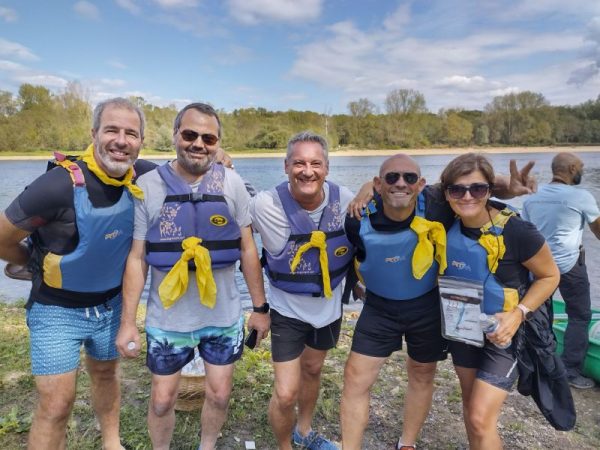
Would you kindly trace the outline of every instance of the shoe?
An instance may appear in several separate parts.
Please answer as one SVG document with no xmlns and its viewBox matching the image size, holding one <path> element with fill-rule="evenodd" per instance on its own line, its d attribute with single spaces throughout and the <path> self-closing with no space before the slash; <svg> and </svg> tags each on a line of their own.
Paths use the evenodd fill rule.
<svg viewBox="0 0 600 450">
<path fill-rule="evenodd" d="M 338 447 L 331 442 L 320 435 L 312 429 L 306 437 L 301 436 L 299 432 L 295 429 L 292 435 L 292 439 L 294 444 L 301 446 L 301 448 L 311 450 L 338 450 Z"/>
<path fill-rule="evenodd" d="M 575 388 L 580 389 L 589 389 L 594 387 L 595 383 L 592 379 L 579 374 L 573 376 L 569 376 L 568 379 L 569 385 Z"/>
<path fill-rule="evenodd" d="M 401 445 L 400 439 L 398 439 L 398 440 L 394 446 L 394 450 L 415 450 L 415 446 L 413 445 Z"/>
</svg>

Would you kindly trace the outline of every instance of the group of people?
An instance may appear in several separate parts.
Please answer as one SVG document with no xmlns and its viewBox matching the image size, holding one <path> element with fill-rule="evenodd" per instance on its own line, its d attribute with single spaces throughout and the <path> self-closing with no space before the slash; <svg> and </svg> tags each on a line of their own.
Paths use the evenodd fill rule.
<svg viewBox="0 0 600 450">
<path fill-rule="evenodd" d="M 345 369 L 340 415 L 343 449 L 360 449 L 368 422 L 370 391 L 386 359 L 406 342 L 408 382 L 401 435 L 395 445 L 397 449 L 413 450 L 432 402 L 436 364 L 450 353 L 460 382 L 467 435 L 472 449 L 502 448 L 496 425 L 500 410 L 517 377 L 515 336 L 521 325 L 560 286 L 570 316 L 577 316 L 570 348 L 581 350 L 581 331 L 589 317 L 584 306 L 569 306 L 569 297 L 587 274 L 581 257 L 575 263 L 570 253 L 559 273 L 553 257 L 552 239 L 491 196 L 504 199 L 530 192 L 529 164 L 520 171 L 512 164 L 510 177 L 497 175 L 485 156 L 467 153 L 452 160 L 442 173 L 440 184 L 427 185 L 415 160 L 401 153 L 385 160 L 374 178 L 354 202 L 352 192 L 327 180 L 329 165 L 327 140 L 306 131 L 291 137 L 283 165 L 288 181 L 252 197 L 242 177 L 220 161 L 221 121 L 212 106 L 195 102 L 184 107 L 176 116 L 172 133 L 177 158 L 160 166 L 137 159 L 144 137 L 143 111 L 123 98 L 102 101 L 94 110 L 91 144 L 79 161 L 64 160 L 30 184 L 0 216 L 0 259 L 29 267 L 34 275 L 26 313 L 31 339 L 31 362 L 39 397 L 29 437 L 29 449 L 66 448 L 66 426 L 74 401 L 80 346 L 85 346 L 94 410 L 99 420 L 104 449 L 122 449 L 119 437 L 120 394 L 117 356 L 137 357 L 142 348 L 135 315 L 150 271 L 146 317 L 146 361 L 153 378 L 147 420 L 153 449 L 168 449 L 176 423 L 174 409 L 182 369 L 199 351 L 206 368 L 205 399 L 201 415 L 200 450 L 213 449 L 225 420 L 233 385 L 234 364 L 242 355 L 245 332 L 244 315 L 234 277 L 238 260 L 254 307 L 245 326 L 256 333 L 257 345 L 270 334 L 274 374 L 273 392 L 267 412 L 278 448 L 334 449 L 338 447 L 311 427 L 319 394 L 321 373 L 328 351 L 337 345 L 342 321 L 342 304 L 351 287 L 364 301 Z M 469 300 L 499 323 L 475 345 L 442 334 L 450 319 L 440 312 L 440 286 L 445 279 L 459 282 L 476 298 Z M 572 154 L 560 155 L 553 183 L 569 185 L 581 178 L 583 164 Z M 570 377 L 581 385 L 581 354 L 564 353 Z M 600 213 L 586 202 L 585 218 L 600 236 Z M 252 232 L 260 234 L 264 252 L 260 259 Z M 264 292 L 262 269 L 269 281 L 269 302 Z M 534 208 L 527 215 L 536 224 Z"/>
</svg>

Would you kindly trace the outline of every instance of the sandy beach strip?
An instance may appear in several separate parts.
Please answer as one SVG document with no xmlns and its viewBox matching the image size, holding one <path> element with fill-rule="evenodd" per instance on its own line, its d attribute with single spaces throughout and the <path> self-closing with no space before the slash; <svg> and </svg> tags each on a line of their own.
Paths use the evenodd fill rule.
<svg viewBox="0 0 600 450">
<path fill-rule="evenodd" d="M 480 147 L 458 148 L 431 148 L 409 149 L 330 149 L 329 157 L 335 157 L 342 156 L 346 157 L 389 156 L 399 153 L 404 153 L 412 156 L 435 155 L 457 155 L 470 152 L 496 154 L 541 153 L 556 153 L 566 151 L 576 153 L 600 152 L 600 146 L 588 146 L 554 147 L 549 146 L 545 147 Z M 231 152 L 230 155 L 233 159 L 252 158 L 280 158 L 285 157 L 285 151 L 279 152 Z M 0 161 L 16 161 L 39 160 L 49 160 L 53 157 L 49 152 L 48 156 L 40 155 L 14 155 L 6 156 L 0 155 Z M 164 160 L 175 159 L 175 152 L 166 152 L 163 154 L 144 154 L 143 149 L 140 157 L 145 159 Z"/>
</svg>

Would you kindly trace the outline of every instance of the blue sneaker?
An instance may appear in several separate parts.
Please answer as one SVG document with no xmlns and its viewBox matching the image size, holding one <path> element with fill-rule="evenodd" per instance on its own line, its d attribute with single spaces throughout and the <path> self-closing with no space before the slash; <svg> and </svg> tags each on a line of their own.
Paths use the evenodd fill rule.
<svg viewBox="0 0 600 450">
<path fill-rule="evenodd" d="M 292 437 L 293 443 L 300 446 L 304 449 L 313 450 L 338 450 L 338 447 L 331 442 L 320 435 L 316 432 L 311 430 L 309 434 L 305 437 L 301 436 L 299 432 L 295 429 L 293 432 Z"/>
</svg>

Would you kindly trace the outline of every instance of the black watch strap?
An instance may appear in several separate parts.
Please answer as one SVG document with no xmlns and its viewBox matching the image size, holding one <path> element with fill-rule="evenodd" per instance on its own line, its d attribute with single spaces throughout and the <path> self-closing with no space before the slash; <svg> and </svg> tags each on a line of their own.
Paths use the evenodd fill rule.
<svg viewBox="0 0 600 450">
<path fill-rule="evenodd" d="M 266 301 L 264 304 L 258 307 L 257 306 L 253 306 L 253 312 L 266 314 L 267 313 L 269 312 L 270 308 L 268 303 Z"/>
</svg>

